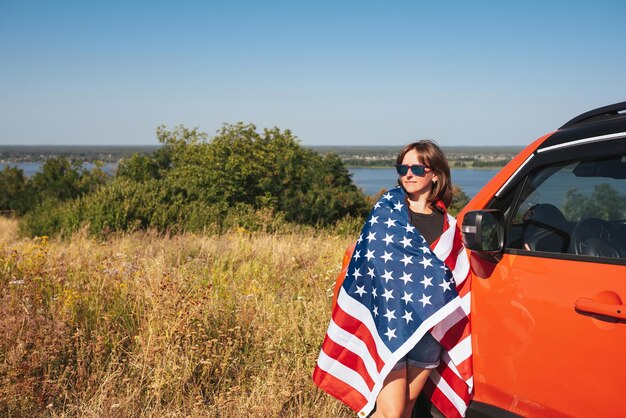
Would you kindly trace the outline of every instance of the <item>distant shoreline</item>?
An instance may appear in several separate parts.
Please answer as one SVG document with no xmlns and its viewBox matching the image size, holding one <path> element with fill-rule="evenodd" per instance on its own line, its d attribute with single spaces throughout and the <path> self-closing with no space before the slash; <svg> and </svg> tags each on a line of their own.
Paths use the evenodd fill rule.
<svg viewBox="0 0 626 418">
<path fill-rule="evenodd" d="M 60 146 L 0 145 L 0 164 L 8 165 L 22 163 L 40 163 L 52 158 L 65 158 L 69 160 L 90 163 L 97 161 L 116 164 L 134 154 L 148 155 L 160 149 L 163 145 L 141 146 L 132 145 L 124 146 L 102 146 L 90 145 Z M 523 147 L 513 146 L 441 146 L 452 168 L 477 170 L 502 168 L 516 155 L 520 152 Z M 381 169 L 393 167 L 399 147 L 393 146 L 302 146 L 321 154 L 335 153 L 348 168 L 364 168 Z"/>
</svg>

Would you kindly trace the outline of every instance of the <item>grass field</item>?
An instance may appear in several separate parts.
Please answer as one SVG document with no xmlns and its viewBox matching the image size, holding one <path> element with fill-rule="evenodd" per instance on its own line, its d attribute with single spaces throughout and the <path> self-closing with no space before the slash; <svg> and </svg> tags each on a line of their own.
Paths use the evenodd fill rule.
<svg viewBox="0 0 626 418">
<path fill-rule="evenodd" d="M 234 231 L 220 236 L 186 235 L 164 236 L 147 232 L 122 235 L 100 241 L 79 233 L 64 241 L 18 238 L 16 220 L 0 218 L 0 417 L 36 416 L 71 417 L 133 416 L 168 417 L 303 416 L 338 417 L 355 415 L 339 402 L 315 388 L 310 378 L 330 316 L 330 293 L 345 248 L 352 239 L 326 232 L 315 236 L 303 233 L 279 235 L 255 234 Z"/>
</svg>

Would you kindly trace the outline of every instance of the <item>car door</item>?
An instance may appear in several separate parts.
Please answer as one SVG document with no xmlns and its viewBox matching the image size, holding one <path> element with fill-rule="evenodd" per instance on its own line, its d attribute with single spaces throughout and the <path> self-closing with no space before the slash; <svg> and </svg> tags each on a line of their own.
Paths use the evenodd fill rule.
<svg viewBox="0 0 626 418">
<path fill-rule="evenodd" d="M 492 201 L 491 207 L 503 210 L 507 219 L 505 249 L 499 261 L 488 260 L 475 253 L 471 254 L 472 267 L 476 275 L 472 282 L 472 332 L 474 355 L 475 400 L 525 416 L 624 416 L 626 412 L 626 392 L 622 383 L 626 372 L 626 315 L 623 309 L 626 300 L 626 156 L 614 156 L 552 163 L 534 170 L 506 197 Z"/>
</svg>

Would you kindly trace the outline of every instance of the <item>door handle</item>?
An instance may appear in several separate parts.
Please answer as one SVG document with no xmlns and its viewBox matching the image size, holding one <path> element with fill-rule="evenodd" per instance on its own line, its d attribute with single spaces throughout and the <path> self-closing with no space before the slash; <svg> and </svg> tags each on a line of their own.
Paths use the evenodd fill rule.
<svg viewBox="0 0 626 418">
<path fill-rule="evenodd" d="M 589 314 L 593 314 L 611 317 L 624 321 L 626 321 L 626 305 L 622 304 L 615 304 L 600 302 L 585 298 L 581 298 L 575 301 L 575 309 L 580 312 Z"/>
</svg>

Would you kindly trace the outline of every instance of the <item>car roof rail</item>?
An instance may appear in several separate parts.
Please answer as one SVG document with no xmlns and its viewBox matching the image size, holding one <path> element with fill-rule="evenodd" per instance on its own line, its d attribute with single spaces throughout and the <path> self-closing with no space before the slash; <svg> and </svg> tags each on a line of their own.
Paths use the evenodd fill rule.
<svg viewBox="0 0 626 418">
<path fill-rule="evenodd" d="M 558 129 L 563 129 L 570 128 L 581 123 L 586 122 L 592 122 L 591 119 L 594 119 L 594 123 L 597 119 L 610 118 L 617 116 L 619 116 L 625 112 L 626 112 L 626 101 L 618 103 L 610 105 L 601 107 L 584 113 L 570 120 Z"/>
</svg>

